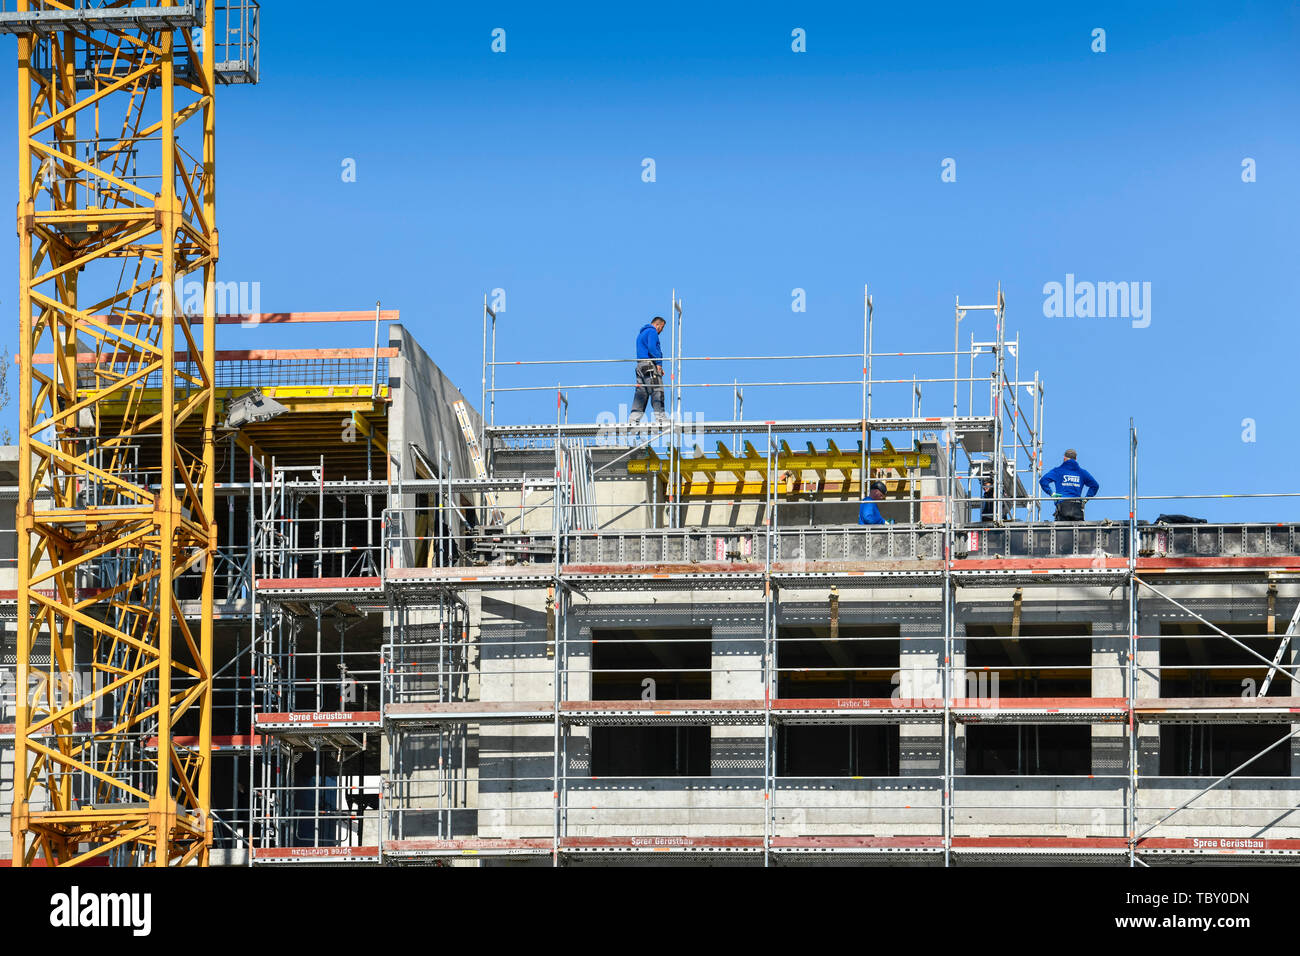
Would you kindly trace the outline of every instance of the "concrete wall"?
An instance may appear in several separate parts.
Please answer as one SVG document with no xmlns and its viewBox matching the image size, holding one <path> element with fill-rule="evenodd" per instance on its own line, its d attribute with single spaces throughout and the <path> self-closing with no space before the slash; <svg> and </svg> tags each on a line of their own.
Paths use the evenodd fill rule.
<svg viewBox="0 0 1300 956">
<path fill-rule="evenodd" d="M 399 349 L 398 356 L 389 360 L 389 385 L 392 402 L 388 418 L 388 439 L 391 483 L 399 487 L 402 481 L 419 477 L 411 445 L 416 443 L 434 468 L 440 467 L 437 459 L 440 442 L 452 461 L 452 477 L 462 478 L 473 477 L 468 450 L 453 407 L 454 402 L 465 400 L 472 426 L 477 434 L 480 424 L 480 414 L 463 394 L 428 356 L 410 333 L 403 326 L 395 324 L 390 327 L 389 345 Z M 415 507 L 415 495 L 406 494 L 389 497 L 393 505 L 406 509 Z M 459 533 L 461 526 L 460 518 L 452 516 L 453 531 Z"/>
</svg>

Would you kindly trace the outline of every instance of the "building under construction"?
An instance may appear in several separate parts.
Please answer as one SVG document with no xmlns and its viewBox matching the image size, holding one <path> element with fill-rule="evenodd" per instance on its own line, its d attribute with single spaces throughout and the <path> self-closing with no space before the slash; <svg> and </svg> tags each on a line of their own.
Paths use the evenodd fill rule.
<svg viewBox="0 0 1300 956">
<path fill-rule="evenodd" d="M 1298 854 L 1294 674 L 1300 534 L 1298 525 L 1138 522 L 1150 499 L 1137 495 L 1137 437 L 1131 436 L 1132 473 L 1113 511 L 1129 518 L 1058 524 L 1040 510 L 1045 384 L 1019 372 L 1019 343 L 1005 340 L 1001 294 L 990 306 L 957 305 L 971 336 L 959 353 L 887 354 L 892 367 L 959 360 L 958 373 L 926 379 L 944 414 L 921 414 L 921 380 L 877 377 L 869 299 L 863 351 L 810 358 L 863 367 L 858 416 L 809 420 L 687 419 L 692 368 L 755 367 L 758 357 L 670 355 L 669 421 L 654 426 L 568 420 L 571 389 L 497 382 L 519 363 L 486 345 L 480 405 L 527 393 L 529 406 L 556 408 L 556 421 L 498 425 L 455 388 L 392 313 L 280 314 L 223 321 L 354 322 L 331 329 L 388 327 L 383 343 L 368 348 L 220 352 L 215 374 L 224 394 L 218 424 L 211 775 L 212 863 L 245 864 L 870 864 L 1287 862 Z M 102 734 L 120 745 L 111 696 L 61 732 L 89 752 Z M 885 526 L 857 525 L 862 474 L 886 483 Z M 66 775 L 72 806 L 105 802 L 90 772 Z M 182 611 L 198 624 L 200 571 L 177 577 Z M 116 571 L 108 550 L 77 586 L 103 589 Z M 627 393 L 632 359 L 612 359 L 610 381 L 582 381 Z M 158 744 L 147 723 L 125 741 L 140 765 Z M 876 416 L 885 394 L 906 396 L 906 415 Z M 76 640 L 73 656 L 95 682 L 91 642 Z M 199 727 L 178 723 L 175 746 L 194 749 Z M 999 474 L 989 521 L 979 479 Z M 742 410 L 746 382 L 725 382 L 733 411 Z M 141 441 L 134 458 L 145 473 L 157 452 Z M 12 750 L 4 761 L 6 810 L 15 773 Z M 681 342 L 682 310 L 674 296 L 672 341 Z M 846 391 L 844 379 L 804 383 Z M 3 662 L 16 663 L 11 630 Z M 484 309 L 485 342 L 496 317 Z"/>
<path fill-rule="evenodd" d="M 666 421 L 632 426 L 611 407 L 629 398 L 634 360 L 497 355 L 497 314 L 484 300 L 482 381 L 463 395 L 393 312 L 225 314 L 215 300 L 214 102 L 218 85 L 256 81 L 256 3 L 58 7 L 19 0 L 0 11 L 0 31 L 18 35 L 21 97 L 19 377 L 20 444 L 1 455 L 4 637 L 0 666 L 0 856 L 13 864 L 438 865 L 1162 864 L 1290 862 L 1300 856 L 1300 697 L 1293 693 L 1300 605 L 1300 524 L 1189 521 L 1166 498 L 1139 494 L 1138 433 L 1128 427 L 1129 476 L 1107 475 L 1088 521 L 1055 523 L 1041 500 L 1046 388 L 1007 333 L 1005 300 L 956 304 L 951 351 L 878 351 L 872 298 L 840 354 L 697 356 L 683 351 L 684 305 L 671 294 Z M 220 328 L 302 328 L 296 348 L 218 349 Z M 781 417 L 782 394 L 825 395 L 824 417 Z M 869 482 L 884 482 L 883 525 L 858 524 L 859 502 Z M 182 306 L 172 292 L 188 273 L 203 276 L 201 302 Z M 118 101 L 129 119 L 124 129 L 98 121 Z M 305 348 L 324 328 L 337 348 Z M 819 367 L 827 378 L 769 372 Z"/>
</svg>

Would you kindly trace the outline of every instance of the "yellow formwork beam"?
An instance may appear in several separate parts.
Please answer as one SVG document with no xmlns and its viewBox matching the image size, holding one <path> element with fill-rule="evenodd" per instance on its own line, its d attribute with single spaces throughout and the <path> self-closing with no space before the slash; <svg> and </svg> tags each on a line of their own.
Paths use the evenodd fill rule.
<svg viewBox="0 0 1300 956">
<path fill-rule="evenodd" d="M 753 446 L 747 443 L 746 448 L 749 453 L 742 457 L 731 455 L 720 442 L 717 456 L 676 457 L 681 475 L 726 473 L 739 474 L 756 471 L 762 473 L 767 471 L 767 458 L 752 450 Z M 780 470 L 793 472 L 837 470 L 854 473 L 861 468 L 861 452 L 845 452 L 833 447 L 823 452 L 811 451 L 798 453 L 790 452 L 787 445 L 776 457 L 775 465 Z M 874 451 L 870 453 L 871 468 L 906 470 L 930 467 L 932 456 L 916 452 Z M 630 474 L 667 473 L 673 469 L 672 456 L 665 458 L 653 454 L 649 457 L 634 459 L 628 462 L 628 470 Z"/>
<path fill-rule="evenodd" d="M 683 478 L 681 490 L 682 497 L 712 497 L 723 498 L 761 495 L 766 493 L 767 485 L 763 479 L 709 479 L 703 480 Z M 805 481 L 784 473 L 777 481 L 776 493 L 780 495 L 814 494 L 826 496 L 842 495 L 857 498 L 860 492 L 859 482 L 855 479 L 842 481 L 832 480 Z M 889 488 L 889 495 L 896 497 L 906 497 L 910 491 L 910 482 L 893 479 L 878 479 L 896 487 Z"/>
<path fill-rule="evenodd" d="M 743 457 L 734 454 L 719 440 L 716 455 L 706 455 L 697 448 L 694 457 L 681 456 L 674 453 L 664 458 L 647 448 L 647 456 L 627 462 L 629 474 L 654 474 L 666 483 L 675 466 L 680 478 L 680 497 L 709 498 L 738 498 L 766 494 L 768 459 L 757 451 L 751 442 L 746 442 Z M 862 462 L 861 442 L 855 451 L 842 451 L 829 439 L 826 450 L 820 451 L 809 441 L 804 452 L 794 452 L 783 439 L 774 460 L 778 479 L 776 493 L 786 495 L 801 494 L 838 495 L 860 497 L 863 491 L 858 476 Z M 913 484 L 907 473 L 931 466 L 931 456 L 917 451 L 900 452 L 886 441 L 886 450 L 870 452 L 870 468 L 874 480 L 884 480 L 891 498 L 911 495 Z M 839 471 L 839 480 L 827 478 L 828 471 Z M 901 472 L 899 476 L 881 476 L 880 471 Z M 806 480 L 804 475 L 812 472 L 816 480 Z"/>
<path fill-rule="evenodd" d="M 318 413 L 327 412 L 372 414 L 384 410 L 388 400 L 388 388 L 382 385 L 378 390 L 378 397 L 372 397 L 370 386 L 268 386 L 259 388 L 263 395 L 285 406 L 290 413 Z M 155 388 L 134 388 L 129 396 L 122 397 L 123 389 L 119 388 L 118 395 L 97 405 L 106 412 L 118 411 L 129 406 L 140 405 L 153 411 L 160 406 L 162 390 Z M 243 394 L 248 388 L 221 387 L 220 393 Z M 88 393 L 83 389 L 79 394 L 84 397 Z"/>
</svg>

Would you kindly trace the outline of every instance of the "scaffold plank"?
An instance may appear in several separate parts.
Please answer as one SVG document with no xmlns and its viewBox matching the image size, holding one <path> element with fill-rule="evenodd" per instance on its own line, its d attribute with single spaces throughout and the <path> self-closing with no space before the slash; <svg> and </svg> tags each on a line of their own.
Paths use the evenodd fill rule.
<svg viewBox="0 0 1300 956">
<path fill-rule="evenodd" d="M 773 852 L 790 853 L 876 852 L 881 853 L 935 853 L 943 851 L 943 836 L 814 836 L 772 837 L 770 847 Z"/>
<path fill-rule="evenodd" d="M 991 723 L 996 722 L 1038 724 L 1075 722 L 1092 723 L 1116 723 L 1127 719 L 1129 714 L 1127 698 L 1109 697 L 1043 698 L 989 698 L 953 698 L 950 703 L 954 719 L 964 723 Z"/>
<path fill-rule="evenodd" d="M 1134 715 L 1145 723 L 1277 723 L 1281 724 L 1300 723 L 1300 697 L 1274 697 L 1249 698 L 1233 697 L 1169 698 L 1144 698 L 1134 702 Z"/>
<path fill-rule="evenodd" d="M 1300 856 L 1300 839 L 1276 839 L 1245 837 L 1186 837 L 1182 838 L 1148 838 L 1138 841 L 1136 848 L 1140 854 L 1220 854 L 1258 856 L 1275 855 Z"/>
<path fill-rule="evenodd" d="M 1268 570 L 1289 573 L 1300 573 L 1300 558 L 1294 555 L 1274 556 L 1244 556 L 1219 555 L 1217 556 L 1136 558 L 1137 571 L 1148 572 L 1170 572 L 1195 570 L 1208 571 L 1243 571 Z"/>
<path fill-rule="evenodd" d="M 443 839 L 429 838 L 409 838 L 383 842 L 384 857 L 405 858 L 462 856 L 549 856 L 553 850 L 553 840 L 548 838 L 495 839 L 491 838 Z"/>
<path fill-rule="evenodd" d="M 561 852 L 580 854 L 677 852 L 738 853 L 762 853 L 764 846 L 763 837 L 643 836 L 623 836 L 619 837 L 563 837 L 558 841 Z"/>
<path fill-rule="evenodd" d="M 379 711 L 356 711 L 352 712 L 283 712 L 254 714 L 254 727 L 265 734 L 313 730 L 379 730 L 381 723 Z"/>
<path fill-rule="evenodd" d="M 380 860 L 380 850 L 378 846 L 338 847 L 256 847 L 251 850 L 251 862 L 256 865 L 279 865 L 292 864 L 325 865 L 333 864 L 338 865 L 378 864 Z"/>
<path fill-rule="evenodd" d="M 260 597 L 282 597 L 287 596 L 318 597 L 336 594 L 349 595 L 372 595 L 382 593 L 383 585 L 382 579 L 377 576 L 358 576 L 356 577 L 276 578 L 257 579 L 256 587 Z"/>
<path fill-rule="evenodd" d="M 1005 852 L 1015 854 L 1072 854 L 1085 853 L 1128 854 L 1129 846 L 1127 839 L 1122 837 L 1001 836 L 993 837 L 969 837 L 955 836 L 950 839 L 953 853 L 988 853 Z"/>
<path fill-rule="evenodd" d="M 934 721 L 942 717 L 942 703 L 938 701 L 919 701 L 913 706 L 907 701 L 887 698 L 776 698 L 771 701 L 771 715 L 774 722 L 795 725 L 849 724 L 856 723 L 904 723 Z"/>
<path fill-rule="evenodd" d="M 418 591 L 424 588 L 436 590 L 461 589 L 515 588 L 523 586 L 537 586 L 554 580 L 553 564 L 540 564 L 494 567 L 410 568 L 390 568 L 385 571 L 385 580 L 388 586 L 403 591 Z"/>
<path fill-rule="evenodd" d="M 388 703 L 384 706 L 383 720 L 410 725 L 469 722 L 498 722 L 503 723 L 550 720 L 554 717 L 554 703 L 550 701 L 459 701 L 447 702 Z"/>
<path fill-rule="evenodd" d="M 570 723 L 584 725 L 685 724 L 733 725 L 762 723 L 765 719 L 763 700 L 732 700 L 708 699 L 704 700 L 561 701 L 561 718 Z"/>
</svg>

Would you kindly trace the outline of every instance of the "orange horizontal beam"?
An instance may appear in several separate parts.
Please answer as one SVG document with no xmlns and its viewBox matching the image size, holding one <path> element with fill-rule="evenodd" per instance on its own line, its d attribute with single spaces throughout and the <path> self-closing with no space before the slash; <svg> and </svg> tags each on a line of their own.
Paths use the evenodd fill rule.
<svg viewBox="0 0 1300 956">
<path fill-rule="evenodd" d="M 358 589 L 382 587 L 382 579 L 377 576 L 360 576 L 354 577 L 288 578 L 277 578 L 257 579 L 256 585 L 259 590 L 281 590 L 285 589 L 306 591 L 313 590 L 334 590 L 346 588 Z"/>
<path fill-rule="evenodd" d="M 238 314 L 220 314 L 215 317 L 217 325 L 274 324 L 342 322 L 375 322 L 375 311 L 364 311 L 281 312 Z M 94 316 L 95 320 L 105 324 L 116 325 L 124 324 L 121 314 Z M 398 321 L 400 316 L 399 310 L 380 310 L 379 321 Z M 202 324 L 203 315 L 187 316 L 190 324 Z"/>
<path fill-rule="evenodd" d="M 366 359 L 375 357 L 377 351 L 372 348 L 335 348 L 331 349 L 267 349 L 219 350 L 214 353 L 214 362 L 337 359 Z M 92 365 L 97 363 L 97 353 L 83 352 L 76 355 L 77 364 Z M 33 354 L 33 364 L 51 364 L 54 360 L 53 353 Z M 377 350 L 378 358 L 394 358 L 399 354 L 396 347 L 385 347 Z M 193 357 L 190 352 L 176 352 L 174 362 L 191 361 Z M 109 364 L 117 365 L 136 360 L 124 358 Z"/>
</svg>

